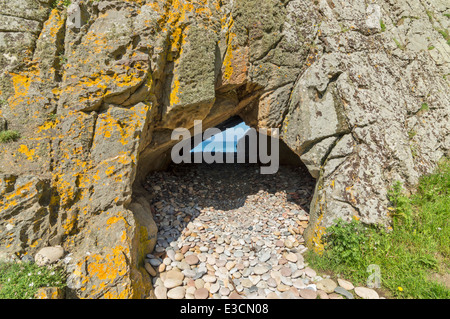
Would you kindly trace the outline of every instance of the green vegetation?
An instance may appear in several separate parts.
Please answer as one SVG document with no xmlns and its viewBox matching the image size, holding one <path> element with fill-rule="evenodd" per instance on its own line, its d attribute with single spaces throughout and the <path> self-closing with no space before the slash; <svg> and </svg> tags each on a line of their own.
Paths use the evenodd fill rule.
<svg viewBox="0 0 450 319">
<path fill-rule="evenodd" d="M 431 11 L 427 10 L 426 9 L 426 13 L 428 17 L 430 22 L 433 23 L 434 17 L 433 18 L 433 13 Z"/>
<path fill-rule="evenodd" d="M 441 30 L 437 30 L 447 42 L 448 45 L 450 45 L 450 36 L 447 30 L 439 29 Z"/>
<path fill-rule="evenodd" d="M 384 20 L 380 20 L 380 23 L 381 31 L 384 32 L 386 31 L 386 26 L 384 22 L 382 21 Z"/>
<path fill-rule="evenodd" d="M 372 264 L 378 265 L 381 270 L 381 281 L 382 289 L 388 292 L 391 297 L 402 298 L 441 298 L 446 299 L 450 298 L 450 290 L 441 283 L 431 280 L 432 274 L 447 274 L 450 270 L 450 160 L 446 159 L 441 164 L 435 174 L 424 176 L 421 180 L 414 194 L 407 196 L 401 183 L 395 183 L 389 193 L 389 199 L 392 204 L 390 215 L 392 219 L 392 227 L 386 228 L 379 226 L 369 226 L 355 220 L 347 224 L 340 220 L 333 226 L 328 228 L 325 238 L 325 251 L 322 257 L 310 252 L 307 256 L 308 261 L 311 266 L 323 271 L 331 271 L 364 286 L 368 277 L 367 267 Z"/>
<path fill-rule="evenodd" d="M 399 42 L 396 38 L 393 38 L 394 41 L 398 48 L 402 50 L 405 50 L 405 46 Z"/>
<path fill-rule="evenodd" d="M 61 269 L 53 267 L 40 267 L 31 262 L 23 262 L 19 263 L 0 263 L 0 299 L 25 299 L 34 298 L 38 289 L 41 287 L 54 287 L 65 288 L 65 277 L 64 273 Z"/>
<path fill-rule="evenodd" d="M 415 130 L 410 130 L 409 132 L 408 130 L 408 135 L 409 139 L 413 139 L 415 135 L 416 137 L 417 133 Z"/>
<path fill-rule="evenodd" d="M 59 60 L 59 64 L 62 66 L 65 66 L 63 65 L 67 64 L 68 59 L 67 58 L 64 54 L 65 53 L 60 53 L 58 56 Z"/>
<path fill-rule="evenodd" d="M 6 143 L 18 140 L 20 137 L 20 133 L 16 131 L 12 130 L 8 130 L 4 131 L 1 131 L 0 134 L 0 143 Z"/>
<path fill-rule="evenodd" d="M 71 0 L 55 0 L 52 4 L 52 8 L 56 8 L 60 6 L 67 7 L 71 4 Z"/>
<path fill-rule="evenodd" d="M 429 105 L 426 103 L 422 103 L 421 108 L 419 111 L 428 111 L 429 109 Z"/>
</svg>

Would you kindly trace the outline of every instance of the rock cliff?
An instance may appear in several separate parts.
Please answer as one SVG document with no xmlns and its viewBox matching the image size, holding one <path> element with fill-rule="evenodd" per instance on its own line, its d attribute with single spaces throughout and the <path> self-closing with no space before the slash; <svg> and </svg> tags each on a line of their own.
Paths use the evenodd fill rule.
<svg viewBox="0 0 450 319">
<path fill-rule="evenodd" d="M 431 171 L 450 148 L 450 3 L 444 0 L 197 0 L 141 0 L 103 1 L 0 0 L 0 130 L 18 131 L 20 138 L 0 145 L 0 251 L 9 254 L 33 253 L 46 245 L 61 245 L 73 254 L 68 284 L 74 296 L 85 298 L 141 298 L 152 296 L 151 281 L 142 261 L 155 245 L 157 229 L 141 181 L 149 172 L 164 168 L 170 161 L 171 131 L 179 126 L 192 129 L 194 120 L 203 120 L 203 129 L 216 125 L 237 114 L 254 128 L 279 128 L 283 142 L 299 156 L 317 182 L 310 213 L 312 223 L 305 233 L 309 246 L 321 251 L 321 235 L 336 218 L 350 219 L 355 216 L 365 223 L 389 223 L 387 189 L 396 179 L 413 186 L 420 176 Z"/>
</svg>

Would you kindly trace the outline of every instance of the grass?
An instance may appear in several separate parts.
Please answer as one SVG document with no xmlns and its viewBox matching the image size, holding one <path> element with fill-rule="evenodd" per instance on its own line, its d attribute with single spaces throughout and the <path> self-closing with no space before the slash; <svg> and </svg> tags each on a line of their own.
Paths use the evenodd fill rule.
<svg viewBox="0 0 450 319">
<path fill-rule="evenodd" d="M 6 143 L 18 140 L 20 137 L 20 133 L 16 131 L 12 130 L 8 130 L 4 131 L 1 131 L 0 134 L 0 143 Z"/>
<path fill-rule="evenodd" d="M 399 42 L 396 38 L 393 38 L 393 40 L 398 48 L 401 50 L 405 50 L 405 46 Z"/>
<path fill-rule="evenodd" d="M 57 268 L 44 266 L 40 267 L 31 262 L 14 263 L 0 263 L 0 299 L 34 299 L 37 292 L 40 287 L 55 287 L 64 288 L 66 279 L 63 271 Z"/>
<path fill-rule="evenodd" d="M 52 7 L 55 8 L 56 8 L 61 5 L 64 7 L 68 7 L 71 3 L 71 0 L 56 0 L 52 3 Z"/>
<path fill-rule="evenodd" d="M 380 27 L 382 32 L 385 32 L 386 30 L 386 26 L 384 22 L 382 21 L 384 20 L 380 20 Z"/>
<path fill-rule="evenodd" d="M 389 193 L 389 198 L 393 206 L 389 209 L 392 220 L 392 227 L 387 229 L 379 226 L 369 226 L 355 220 L 349 223 L 339 221 L 333 226 L 328 228 L 325 238 L 325 251 L 323 255 L 319 256 L 311 252 L 307 254 L 307 260 L 312 267 L 322 271 L 329 272 L 342 276 L 360 285 L 365 285 L 369 275 L 366 268 L 373 263 L 381 268 L 381 287 L 383 291 L 387 291 L 389 296 L 395 298 L 436 299 L 450 299 L 450 290 L 442 284 L 430 279 L 432 274 L 448 274 L 450 270 L 450 160 L 446 159 L 441 164 L 436 173 L 422 177 L 414 194 L 406 196 L 401 183 L 395 183 Z"/>
</svg>

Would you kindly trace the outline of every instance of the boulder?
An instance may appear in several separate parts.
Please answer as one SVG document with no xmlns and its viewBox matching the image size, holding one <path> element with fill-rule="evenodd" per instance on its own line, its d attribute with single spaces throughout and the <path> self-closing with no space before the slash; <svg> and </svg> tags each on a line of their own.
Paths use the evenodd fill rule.
<svg viewBox="0 0 450 319">
<path fill-rule="evenodd" d="M 55 246 L 53 247 L 45 247 L 39 250 L 36 254 L 34 258 L 36 264 L 39 266 L 49 265 L 54 263 L 61 259 L 64 255 L 64 248 L 60 246 Z"/>
</svg>

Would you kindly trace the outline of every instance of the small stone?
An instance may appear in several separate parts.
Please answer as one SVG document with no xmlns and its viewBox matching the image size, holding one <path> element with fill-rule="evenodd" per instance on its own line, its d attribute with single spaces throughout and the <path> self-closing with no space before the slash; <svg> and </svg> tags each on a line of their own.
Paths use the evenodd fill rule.
<svg viewBox="0 0 450 319">
<path fill-rule="evenodd" d="M 196 290 L 195 286 L 188 286 L 186 289 L 186 296 L 187 294 L 194 295 L 194 294 Z"/>
<path fill-rule="evenodd" d="M 301 277 L 304 273 L 304 271 L 302 270 L 297 270 L 290 276 L 294 279 Z"/>
<path fill-rule="evenodd" d="M 185 288 L 183 287 L 176 287 L 172 289 L 170 289 L 167 293 L 167 297 L 171 299 L 183 299 L 185 296 Z"/>
<path fill-rule="evenodd" d="M 329 299 L 344 299 L 343 296 L 340 295 L 335 293 L 330 294 L 328 295 Z"/>
<path fill-rule="evenodd" d="M 283 265 L 289 262 L 288 261 L 288 260 L 284 258 L 280 258 L 278 261 L 279 266 L 280 265 Z"/>
<path fill-rule="evenodd" d="M 230 289 L 226 287 L 222 287 L 221 289 L 220 287 L 219 294 L 223 296 L 228 296 L 230 293 Z"/>
<path fill-rule="evenodd" d="M 270 292 L 267 296 L 266 298 L 269 299 L 280 299 L 280 297 L 274 292 Z"/>
<path fill-rule="evenodd" d="M 195 265 L 199 263 L 199 259 L 197 255 L 193 254 L 186 256 L 185 259 L 186 263 L 190 265 Z"/>
<path fill-rule="evenodd" d="M 223 246 L 219 246 L 216 248 L 216 252 L 219 254 L 222 254 L 224 252 L 225 248 Z"/>
<path fill-rule="evenodd" d="M 304 289 L 306 286 L 304 282 L 302 281 L 304 280 L 299 279 L 297 281 L 296 279 L 293 283 L 293 286 L 298 289 Z"/>
<path fill-rule="evenodd" d="M 220 267 L 224 267 L 226 265 L 227 261 L 223 259 L 220 259 L 216 261 L 216 266 L 220 268 Z"/>
<path fill-rule="evenodd" d="M 201 289 L 197 289 L 194 294 L 195 299 L 207 299 L 209 296 L 209 291 L 205 288 L 199 288 Z"/>
<path fill-rule="evenodd" d="M 254 273 L 258 275 L 261 275 L 269 271 L 269 268 L 265 266 L 257 265 L 259 266 L 254 267 Z"/>
<path fill-rule="evenodd" d="M 215 257 L 210 255 L 209 257 L 208 255 L 206 262 L 210 265 L 215 265 L 216 263 L 216 259 Z"/>
<path fill-rule="evenodd" d="M 327 293 L 322 290 L 318 290 L 317 292 L 318 294 L 320 299 L 329 299 L 329 297 Z"/>
<path fill-rule="evenodd" d="M 204 280 L 200 278 L 201 279 L 196 279 L 194 283 L 195 283 L 195 287 L 198 289 L 203 288 L 205 283 L 205 281 Z"/>
<path fill-rule="evenodd" d="M 277 283 L 275 279 L 273 278 L 269 278 L 267 281 L 267 285 L 270 287 L 274 288 L 277 287 Z"/>
<path fill-rule="evenodd" d="M 292 272 L 291 268 L 287 267 L 284 267 L 280 269 L 280 274 L 285 277 L 290 277 L 292 273 Z"/>
<path fill-rule="evenodd" d="M 296 254 L 292 253 L 289 253 L 284 256 L 286 260 L 287 259 L 289 262 L 293 262 L 293 263 L 297 262 L 298 258 Z"/>
<path fill-rule="evenodd" d="M 175 252 L 173 249 L 169 249 L 168 251 L 167 249 L 167 257 L 170 258 L 171 261 L 176 261 L 175 258 L 176 253 Z"/>
<path fill-rule="evenodd" d="M 162 261 L 158 259 L 154 258 L 153 258 L 149 260 L 149 262 L 152 266 L 157 267 L 162 264 Z"/>
<path fill-rule="evenodd" d="M 253 284 L 251 280 L 247 278 L 246 278 L 241 281 L 241 285 L 245 288 L 250 288 Z"/>
<path fill-rule="evenodd" d="M 234 261 L 229 261 L 231 262 L 227 262 L 225 266 L 225 267 L 228 271 L 232 269 L 236 264 L 236 262 Z"/>
<path fill-rule="evenodd" d="M 342 287 L 336 287 L 334 291 L 336 293 L 342 295 L 348 299 L 354 299 L 354 296 L 348 291 Z"/>
<path fill-rule="evenodd" d="M 39 250 L 35 256 L 34 261 L 35 259 L 35 263 L 39 266 L 42 266 L 54 263 L 60 259 L 64 256 L 64 251 L 63 247 L 59 246 L 54 246 L 52 247 L 45 247 Z"/>
<path fill-rule="evenodd" d="M 181 261 L 184 257 L 185 256 L 181 253 L 176 253 L 174 256 L 174 260 L 177 261 Z"/>
<path fill-rule="evenodd" d="M 175 270 L 171 270 L 167 272 L 164 281 L 164 286 L 169 289 L 172 288 L 179 286 L 181 286 L 183 282 L 184 276 L 180 271 Z"/>
<path fill-rule="evenodd" d="M 305 289 L 309 289 L 315 291 L 317 291 L 317 288 L 315 284 L 308 284 Z"/>
<path fill-rule="evenodd" d="M 348 290 L 350 290 L 354 289 L 354 285 L 350 282 L 343 279 L 340 279 L 339 277 L 338 282 L 339 286 L 340 286 L 345 289 Z"/>
<path fill-rule="evenodd" d="M 230 294 L 229 299 L 242 299 L 242 297 L 236 292 L 234 291 Z"/>
<path fill-rule="evenodd" d="M 284 241 L 284 246 L 290 249 L 293 248 L 293 242 L 291 240 L 287 239 Z"/>
<path fill-rule="evenodd" d="M 269 251 L 264 253 L 263 253 L 259 259 L 260 262 L 265 262 L 270 259 L 271 255 Z"/>
<path fill-rule="evenodd" d="M 186 269 L 181 272 L 186 276 L 184 277 L 193 278 L 197 275 L 197 272 L 195 270 L 191 269 Z"/>
<path fill-rule="evenodd" d="M 304 270 L 304 272 L 306 275 L 307 276 L 311 278 L 313 278 L 317 276 L 317 273 L 312 269 L 308 267 L 307 266 Z"/>
<path fill-rule="evenodd" d="M 291 288 L 288 286 L 283 284 L 279 284 L 277 287 L 277 290 L 281 292 L 287 291 Z"/>
<path fill-rule="evenodd" d="M 374 290 L 369 288 L 363 287 L 355 287 L 354 290 L 356 294 L 360 297 L 364 299 L 379 299 L 379 297 L 378 293 Z"/>
<path fill-rule="evenodd" d="M 317 289 L 319 289 L 324 291 L 327 293 L 333 293 L 337 285 L 333 280 L 329 279 L 323 279 L 316 283 Z"/>
<path fill-rule="evenodd" d="M 166 288 L 163 286 L 157 286 L 154 290 L 155 295 L 157 299 L 167 299 L 167 288 Z"/>
<path fill-rule="evenodd" d="M 210 293 L 214 294 L 218 292 L 220 288 L 220 284 L 219 283 L 215 283 L 211 285 L 210 289 Z"/>
<path fill-rule="evenodd" d="M 146 261 L 144 266 L 148 273 L 153 277 L 155 277 L 157 273 L 156 270 L 148 263 Z"/>
<path fill-rule="evenodd" d="M 307 299 L 316 299 L 317 297 L 317 292 L 313 290 L 309 289 L 300 289 L 299 292 L 299 294 L 302 298 Z"/>
<path fill-rule="evenodd" d="M 212 283 L 216 282 L 217 279 L 216 276 L 212 275 L 206 275 L 201 278 L 206 282 Z"/>
</svg>

